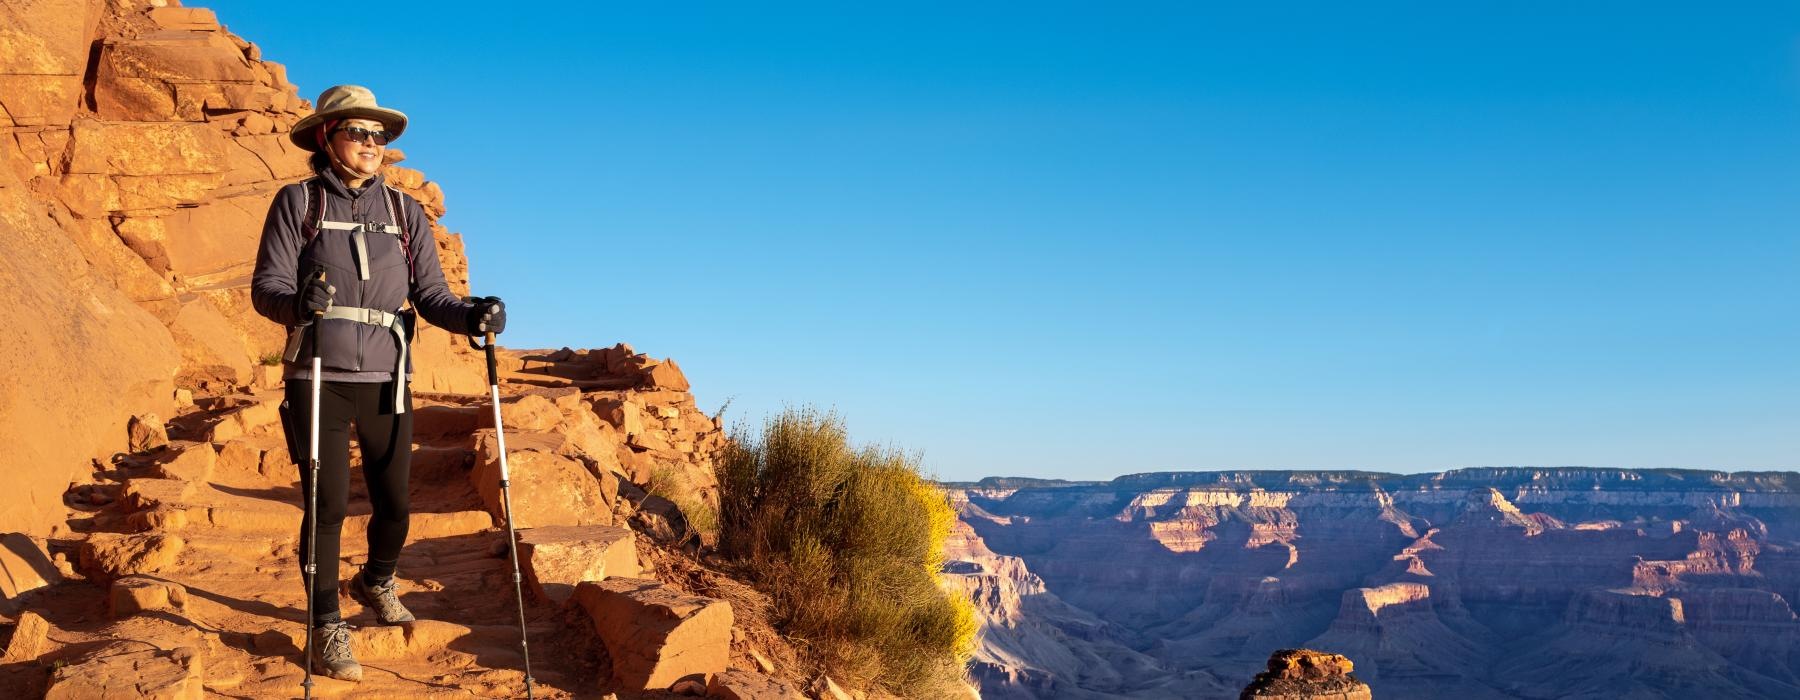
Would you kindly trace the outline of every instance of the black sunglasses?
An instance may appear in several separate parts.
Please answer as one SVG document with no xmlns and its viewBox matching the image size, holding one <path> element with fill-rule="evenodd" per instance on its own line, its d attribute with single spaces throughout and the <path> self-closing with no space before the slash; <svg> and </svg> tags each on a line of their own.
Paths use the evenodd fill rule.
<svg viewBox="0 0 1800 700">
<path fill-rule="evenodd" d="M 392 135 L 387 130 L 374 131 L 356 126 L 346 126 L 338 129 L 339 133 L 346 134 L 349 140 L 358 143 L 368 143 L 369 139 L 373 139 L 374 145 L 385 146 L 392 140 Z"/>
</svg>

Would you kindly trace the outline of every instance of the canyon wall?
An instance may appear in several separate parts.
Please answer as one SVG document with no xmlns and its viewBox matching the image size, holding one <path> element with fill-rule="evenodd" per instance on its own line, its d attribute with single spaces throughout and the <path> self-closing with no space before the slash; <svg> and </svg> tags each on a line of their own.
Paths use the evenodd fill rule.
<svg viewBox="0 0 1800 700">
<path fill-rule="evenodd" d="M 9 0 L 0 3 L 0 307 L 13 310 L 0 352 L 0 467 L 17 480 L 0 498 L 0 530 L 49 536 L 62 528 L 62 491 L 93 470 L 93 459 L 127 451 L 126 421 L 133 415 L 174 416 L 197 394 L 278 385 L 280 369 L 267 363 L 281 349 L 285 330 L 252 311 L 248 279 L 267 206 L 277 188 L 308 175 L 306 154 L 288 142 L 289 127 L 311 110 L 278 63 L 263 59 L 258 46 L 226 31 L 210 10 L 175 6 L 162 0 Z M 416 392 L 480 393 L 486 388 L 479 359 L 455 338 L 423 323 L 414 346 Z M 404 155 L 392 149 L 385 177 L 424 204 L 453 292 L 467 293 L 467 265 L 460 238 L 437 223 L 444 211 L 442 190 L 417 171 L 395 165 Z"/>
<path fill-rule="evenodd" d="M 1800 473 L 1497 467 L 1412 475 L 1359 472 L 1196 472 L 1129 475 L 1109 482 L 1039 482 L 1016 478 L 948 485 L 968 533 L 949 570 L 1009 594 L 976 596 L 988 619 L 978 677 L 985 693 L 1017 697 L 1236 697 L 1277 649 L 1304 647 L 1346 655 L 1377 697 L 1558 698 L 1632 695 L 1683 697 L 1800 697 L 1800 625 L 1790 604 L 1800 593 Z M 1013 654 L 1023 630 L 1054 630 L 1055 653 Z"/>
</svg>

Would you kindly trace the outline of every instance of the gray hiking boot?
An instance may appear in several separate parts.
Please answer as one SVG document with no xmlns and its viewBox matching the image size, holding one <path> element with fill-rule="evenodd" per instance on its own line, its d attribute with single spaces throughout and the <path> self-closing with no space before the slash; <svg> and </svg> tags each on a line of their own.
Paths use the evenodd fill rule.
<svg viewBox="0 0 1800 700">
<path fill-rule="evenodd" d="M 385 625 L 394 625 L 414 621 L 415 617 L 406 609 L 397 597 L 397 578 L 389 576 L 384 582 L 374 585 L 365 585 L 363 577 L 360 573 L 352 578 L 350 588 L 353 595 L 364 605 L 375 611 L 380 622 Z"/>
<path fill-rule="evenodd" d="M 337 680 L 360 681 L 362 677 L 362 668 L 353 655 L 350 649 L 350 625 L 342 620 L 317 626 L 314 632 L 314 672 Z"/>
</svg>

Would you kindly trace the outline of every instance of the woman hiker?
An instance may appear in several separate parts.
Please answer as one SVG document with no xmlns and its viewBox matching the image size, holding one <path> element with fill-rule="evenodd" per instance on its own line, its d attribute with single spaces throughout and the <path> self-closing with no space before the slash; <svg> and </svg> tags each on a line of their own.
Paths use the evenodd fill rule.
<svg viewBox="0 0 1800 700">
<path fill-rule="evenodd" d="M 407 382 L 411 369 L 408 350 L 414 311 L 433 324 L 458 334 L 500 333 L 505 327 L 505 308 L 497 297 L 460 300 L 447 287 L 430 228 L 419 202 L 385 183 L 380 171 L 386 145 L 400 136 L 408 123 L 404 113 L 378 105 L 371 90 L 342 84 L 323 91 L 315 113 L 294 124 L 290 139 L 312 154 L 314 177 L 279 189 L 267 214 L 253 275 L 252 298 L 257 312 L 291 330 L 285 359 L 285 420 L 295 464 L 304 464 L 311 405 L 311 357 L 321 357 L 317 523 L 302 520 L 299 550 L 303 568 L 314 526 L 318 537 L 312 596 L 316 672 L 337 679 L 360 680 L 362 670 L 349 648 L 349 626 L 341 617 L 338 598 L 340 538 L 349 492 L 349 439 L 354 422 L 373 514 L 368 527 L 368 559 L 348 589 L 386 625 L 414 620 L 398 598 L 394 574 L 409 522 L 409 472 L 413 426 Z M 308 469 L 301 469 L 302 489 L 310 488 Z"/>
</svg>

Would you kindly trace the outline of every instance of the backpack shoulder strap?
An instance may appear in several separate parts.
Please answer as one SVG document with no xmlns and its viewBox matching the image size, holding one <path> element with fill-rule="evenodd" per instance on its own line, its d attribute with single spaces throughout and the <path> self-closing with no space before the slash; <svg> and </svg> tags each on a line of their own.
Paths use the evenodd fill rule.
<svg viewBox="0 0 1800 700">
<path fill-rule="evenodd" d="M 304 213 L 303 225 L 305 232 L 305 240 L 309 241 L 316 236 L 321 227 L 323 221 L 325 208 L 325 193 L 317 176 L 303 181 L 301 185 L 306 203 Z"/>
<path fill-rule="evenodd" d="M 384 183 L 389 207 L 390 219 L 399 229 L 398 236 L 407 261 L 409 276 L 409 282 L 414 276 L 414 257 L 413 244 L 406 216 L 406 195 L 396 188 Z"/>
</svg>

